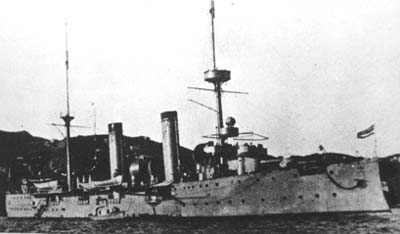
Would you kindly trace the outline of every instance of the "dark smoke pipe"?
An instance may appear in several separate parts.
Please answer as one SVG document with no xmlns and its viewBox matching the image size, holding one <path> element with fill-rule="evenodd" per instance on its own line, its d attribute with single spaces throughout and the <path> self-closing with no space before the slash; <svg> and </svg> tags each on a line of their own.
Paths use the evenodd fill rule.
<svg viewBox="0 0 400 234">
<path fill-rule="evenodd" d="M 163 142 L 163 155 L 164 165 L 165 181 L 173 182 L 177 182 L 179 180 L 180 170 L 180 162 L 179 147 L 180 149 L 179 140 L 179 135 L 178 126 L 177 111 L 169 111 L 161 113 L 162 136 Z"/>
</svg>

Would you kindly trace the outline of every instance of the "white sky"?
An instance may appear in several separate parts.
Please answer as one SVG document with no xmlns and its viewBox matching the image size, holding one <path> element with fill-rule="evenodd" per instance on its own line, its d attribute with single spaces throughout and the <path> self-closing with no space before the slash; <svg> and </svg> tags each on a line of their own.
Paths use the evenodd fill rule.
<svg viewBox="0 0 400 234">
<path fill-rule="evenodd" d="M 146 135 L 156 140 L 161 140 L 160 113 L 169 110 L 178 110 L 181 144 L 191 148 L 201 141 L 200 136 L 214 133 L 215 119 L 214 113 L 186 100 L 190 98 L 211 106 L 216 105 L 212 93 L 188 90 L 187 86 L 212 87 L 203 81 L 203 72 L 211 67 L 209 0 L 83 1 L 10 1 L 0 3 L 0 129 L 11 131 L 26 130 L 35 135 L 50 138 L 62 138 L 57 130 L 45 123 L 60 122 L 60 112 L 65 113 L 65 22 L 68 21 L 70 57 L 71 110 L 75 117 L 74 124 L 94 126 L 92 102 L 96 105 L 98 133 L 107 133 L 107 123 L 118 121 L 124 122 L 124 133 L 131 136 Z M 316 151 L 319 144 L 325 145 L 326 150 L 353 154 L 357 150 L 370 157 L 373 150 L 373 137 L 362 140 L 356 139 L 356 133 L 375 123 L 378 142 L 378 154 L 383 156 L 400 151 L 400 25 L 400 2 L 395 0 L 317 1 L 216 0 L 217 62 L 219 68 L 232 70 L 232 80 L 223 87 L 228 90 L 249 91 L 250 95 L 224 94 L 224 114 L 234 116 L 241 131 L 254 131 L 272 138 L 266 143 L 272 154 L 311 153 Z M 72 129 L 73 135 L 93 134 L 93 129 Z"/>
</svg>

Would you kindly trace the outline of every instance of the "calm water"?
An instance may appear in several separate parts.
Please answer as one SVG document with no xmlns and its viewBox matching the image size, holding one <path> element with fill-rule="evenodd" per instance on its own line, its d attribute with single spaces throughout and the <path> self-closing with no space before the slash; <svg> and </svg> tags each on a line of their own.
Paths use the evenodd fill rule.
<svg viewBox="0 0 400 234">
<path fill-rule="evenodd" d="M 107 221 L 96 221 L 73 219 L 75 220 L 57 220 L 21 219 L 10 219 L 0 220 L 0 232 L 67 233 L 339 233 L 343 234 L 350 233 L 400 233 L 400 211 L 395 211 L 392 213 L 368 214 L 348 214 L 326 215 L 303 215 L 271 217 L 252 217 L 205 219 L 159 218 L 155 219 L 149 218 L 143 219 L 130 219 Z"/>
</svg>

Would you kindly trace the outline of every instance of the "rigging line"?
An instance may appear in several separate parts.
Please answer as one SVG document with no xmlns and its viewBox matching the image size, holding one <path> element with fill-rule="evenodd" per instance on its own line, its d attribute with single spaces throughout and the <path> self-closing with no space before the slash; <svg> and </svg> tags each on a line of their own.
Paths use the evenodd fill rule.
<svg viewBox="0 0 400 234">
<path fill-rule="evenodd" d="M 87 129 L 91 127 L 80 125 L 70 125 L 70 127 L 75 128 L 83 128 Z M 65 124 L 53 124 L 51 125 L 58 126 L 65 126 Z"/>
<path fill-rule="evenodd" d="M 55 127 L 61 135 L 64 139 L 65 137 L 65 136 L 63 132 L 59 129 L 57 124 L 51 123 L 47 125 L 51 125 Z M 62 126 L 64 126 L 63 124 Z"/>
<path fill-rule="evenodd" d="M 206 88 L 196 87 L 189 86 L 186 88 L 191 89 L 205 91 L 210 91 L 215 92 L 215 89 L 210 89 Z M 224 93 L 240 94 L 250 94 L 247 92 L 237 91 L 233 91 L 225 90 L 221 89 L 221 92 Z"/>
<path fill-rule="evenodd" d="M 192 102 L 201 106 L 215 112 L 219 112 L 218 111 L 206 105 L 196 101 L 192 99 L 188 99 L 188 101 Z"/>
<path fill-rule="evenodd" d="M 190 86 L 186 87 L 189 89 L 199 90 L 206 91 L 210 91 L 214 92 L 216 90 L 212 89 L 205 88 L 195 87 Z"/>
</svg>

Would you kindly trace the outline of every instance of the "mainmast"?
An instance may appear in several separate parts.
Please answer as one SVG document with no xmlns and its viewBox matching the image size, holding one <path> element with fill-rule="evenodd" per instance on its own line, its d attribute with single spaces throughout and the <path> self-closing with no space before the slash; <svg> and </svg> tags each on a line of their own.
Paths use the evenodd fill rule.
<svg viewBox="0 0 400 234">
<path fill-rule="evenodd" d="M 70 129 L 71 125 L 70 124 L 74 117 L 70 115 L 69 91 L 69 68 L 68 47 L 68 38 L 67 23 L 66 26 L 66 59 L 65 63 L 66 69 L 66 99 L 67 111 L 66 115 L 61 117 L 64 120 L 66 129 L 66 143 L 67 171 L 67 179 L 68 191 L 71 191 L 71 179 L 70 158 Z"/>
<path fill-rule="evenodd" d="M 204 72 L 205 77 L 205 81 L 212 83 L 214 86 L 214 92 L 216 97 L 217 115 L 217 136 L 218 144 L 224 144 L 225 137 L 221 133 L 221 131 L 224 127 L 223 120 L 222 101 L 221 99 L 222 95 L 222 91 L 221 87 L 223 83 L 230 80 L 230 70 L 218 70 L 216 62 L 215 43 L 215 36 L 214 25 L 215 13 L 214 0 L 211 0 L 211 6 L 210 10 L 211 20 L 211 24 L 212 32 L 211 30 L 212 44 L 213 66 L 213 68 Z"/>
</svg>

